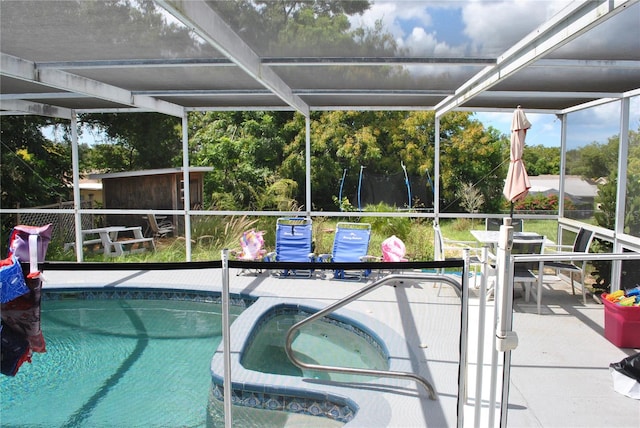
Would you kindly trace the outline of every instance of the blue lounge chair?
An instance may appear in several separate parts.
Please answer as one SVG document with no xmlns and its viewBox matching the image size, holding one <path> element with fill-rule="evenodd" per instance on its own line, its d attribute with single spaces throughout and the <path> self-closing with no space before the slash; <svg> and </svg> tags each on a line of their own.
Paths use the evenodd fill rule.
<svg viewBox="0 0 640 428">
<path fill-rule="evenodd" d="M 336 230 L 334 240 L 332 254 L 323 254 L 319 256 L 319 261 L 326 262 L 363 262 L 373 257 L 367 255 L 371 231 L 371 225 L 367 223 L 357 223 L 339 222 L 336 226 Z M 368 276 L 371 270 L 367 269 L 368 270 L 356 271 L 334 270 L 334 277 L 337 279 L 354 279 L 358 280 Z"/>
<path fill-rule="evenodd" d="M 290 262 L 310 262 L 314 261 L 312 234 L 312 220 L 307 218 L 278 218 L 276 225 L 276 234 L 275 251 L 265 256 L 265 261 Z M 311 277 L 313 272 L 310 270 L 285 270 L 279 274 L 282 276 L 298 276 Z"/>
</svg>

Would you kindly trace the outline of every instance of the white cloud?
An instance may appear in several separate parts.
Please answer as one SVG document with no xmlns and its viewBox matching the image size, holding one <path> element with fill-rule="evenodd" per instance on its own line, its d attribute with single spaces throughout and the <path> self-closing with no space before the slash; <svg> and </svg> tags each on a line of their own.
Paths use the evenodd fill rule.
<svg viewBox="0 0 640 428">
<path fill-rule="evenodd" d="M 369 28 L 373 28 L 377 21 L 382 21 L 384 29 L 391 33 L 395 38 L 400 40 L 404 39 L 403 31 L 396 18 L 401 14 L 397 9 L 397 3 L 388 2 L 383 2 L 381 3 L 375 3 L 361 15 L 355 15 L 349 17 L 351 24 L 353 28 L 361 27 Z"/>
<path fill-rule="evenodd" d="M 498 55 L 504 52 L 511 46 L 545 21 L 550 15 L 550 11 L 555 11 L 559 5 L 549 2 L 533 2 L 521 1 L 487 2 L 473 2 L 465 5 L 462 10 L 462 15 L 465 26 L 464 33 L 472 40 L 474 51 L 481 55 Z"/>
<path fill-rule="evenodd" d="M 462 55 L 466 52 L 482 56 L 500 54 L 570 2 L 567 0 L 537 1 L 523 0 L 510 0 L 506 1 L 438 2 L 437 8 L 461 8 L 463 27 L 452 31 L 458 31 L 471 39 L 471 45 L 452 46 L 432 29 L 433 19 L 425 3 L 409 1 L 405 2 L 374 2 L 370 8 L 361 15 L 349 17 L 353 27 L 363 26 L 371 28 L 379 19 L 383 22 L 385 30 L 391 33 L 401 46 L 409 49 L 412 54 L 427 54 L 439 56 Z"/>
<path fill-rule="evenodd" d="M 402 42 L 409 48 L 411 55 L 422 56 L 442 56 L 451 55 L 452 51 L 458 50 L 443 42 L 439 42 L 435 33 L 428 33 L 421 27 L 414 27 L 410 35 Z"/>
</svg>

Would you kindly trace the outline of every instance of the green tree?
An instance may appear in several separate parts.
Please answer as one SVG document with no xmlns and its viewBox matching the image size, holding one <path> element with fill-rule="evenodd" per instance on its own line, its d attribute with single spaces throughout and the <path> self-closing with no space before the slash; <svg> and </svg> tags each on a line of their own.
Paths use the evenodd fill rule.
<svg viewBox="0 0 640 428">
<path fill-rule="evenodd" d="M 232 2 L 211 2 L 211 6 L 224 16 L 235 31 L 242 32 L 246 40 L 254 49 L 264 55 L 283 56 L 306 54 L 307 46 L 312 45 L 319 51 L 326 53 L 333 52 L 337 54 L 354 47 L 361 41 L 354 38 L 354 34 L 349 32 L 349 24 L 347 16 L 362 13 L 370 7 L 369 2 L 361 0 L 351 1 L 311 0 L 249 1 L 243 0 Z M 260 32 L 250 31 L 260 27 Z"/>
<path fill-rule="evenodd" d="M 534 146 L 526 146 L 523 155 L 523 160 L 526 167 L 527 171 L 530 176 L 546 175 L 547 174 L 556 175 L 560 174 L 560 147 L 549 147 L 541 145 L 536 145 Z"/>
<path fill-rule="evenodd" d="M 80 170 L 83 172 L 96 172 L 125 171 L 134 169 L 133 162 L 133 158 L 136 153 L 132 147 L 121 144 L 116 144 L 102 143 L 91 146 L 85 145 L 80 146 Z"/>
<path fill-rule="evenodd" d="M 200 39 L 193 37 L 189 28 L 166 20 L 164 10 L 149 0 L 123 0 L 115 2 L 79 2 L 75 8 L 69 8 L 68 17 L 69 21 L 58 24 L 72 27 L 74 22 L 81 21 L 89 24 L 94 20 L 98 22 L 93 26 L 97 31 L 81 34 L 83 45 L 91 45 L 91 40 L 99 38 L 103 45 L 105 38 L 115 45 L 128 45 L 135 46 L 137 52 L 156 52 L 160 47 L 166 56 L 214 57 L 220 55 L 214 48 Z M 84 114 L 79 116 L 79 121 L 99 129 L 111 140 L 112 144 L 108 143 L 96 149 L 83 160 L 86 164 L 86 170 L 115 171 L 155 168 L 162 168 L 181 165 L 181 147 L 180 118 L 154 113 L 123 113 L 121 114 Z M 130 28 L 136 28 L 141 31 L 131 32 Z M 113 19 L 108 24 L 104 19 Z M 98 31 L 104 27 L 108 31 Z"/>
<path fill-rule="evenodd" d="M 214 167 L 213 173 L 207 175 L 205 182 L 205 203 L 211 202 L 218 208 L 230 209 L 237 208 L 257 209 L 258 205 L 264 206 L 264 194 L 268 188 L 278 181 L 277 167 L 282 163 L 283 157 L 282 152 L 287 140 L 292 138 L 285 125 L 293 114 L 289 112 L 229 112 L 219 113 L 192 113 L 189 118 L 189 126 L 194 132 L 190 142 L 192 165 Z M 224 206 L 219 206 L 224 201 Z"/>
<path fill-rule="evenodd" d="M 508 157 L 508 140 L 493 128 L 485 129 L 481 122 L 471 118 L 471 113 L 455 112 L 442 116 L 440 126 L 441 152 L 440 156 L 441 162 L 440 170 L 441 190 L 442 197 L 441 206 L 444 211 L 461 211 L 460 200 L 456 195 L 462 183 L 471 183 L 475 186 L 480 188 L 485 199 L 484 212 L 498 212 L 503 198 L 502 191 L 507 168 L 505 161 Z"/>
<path fill-rule="evenodd" d="M 1 206 L 7 208 L 15 208 L 18 204 L 25 208 L 55 203 L 61 200 L 66 200 L 70 194 L 70 185 L 72 178 L 71 152 L 68 143 L 57 143 L 47 140 L 41 132 L 42 127 L 51 124 L 50 120 L 46 118 L 27 116 L 0 116 L 0 122 L 1 148 L 0 152 L 1 182 Z M 3 215 L 3 237 L 7 230 L 15 225 L 15 219 Z"/>
<path fill-rule="evenodd" d="M 393 174 L 401 172 L 404 163 L 410 176 L 425 176 L 427 171 L 434 172 L 434 112 L 401 112 L 395 111 L 377 112 L 334 111 L 314 114 L 311 125 L 312 167 L 311 174 L 313 202 L 316 209 L 336 209 L 337 196 L 344 169 L 350 172 L 345 181 L 345 188 L 357 188 L 358 174 L 354 172 L 365 166 L 367 172 L 379 174 Z M 494 129 L 487 130 L 468 113 L 452 113 L 441 122 L 441 174 L 443 199 L 450 210 L 459 209 L 459 201 L 456 195 L 461 183 L 469 182 L 479 189 L 486 201 L 485 208 L 491 210 L 499 206 L 502 183 L 504 175 L 501 170 L 507 143 Z M 304 132 L 302 119 L 295 119 L 300 132 L 284 151 L 285 159 L 280 172 L 282 176 L 297 179 L 300 188 L 304 190 Z"/>
<path fill-rule="evenodd" d="M 630 131 L 629 138 L 627 190 L 625 200 L 624 233 L 634 236 L 640 236 L 640 188 L 640 175 L 636 172 L 640 166 L 640 133 L 636 131 Z M 598 208 L 594 215 L 598 225 L 608 229 L 614 229 L 616 220 L 618 168 L 610 172 L 605 182 L 599 185 L 595 201 Z M 611 262 L 599 261 L 593 261 L 594 270 L 592 274 L 596 279 L 593 287 L 603 291 L 609 289 L 611 273 Z M 638 263 L 634 261 L 624 261 L 622 265 L 622 271 L 621 286 L 633 286 L 639 281 L 638 274 Z M 608 252 L 612 251 L 612 245 L 608 242 L 595 239 L 595 249 L 599 252 Z M 619 142 L 618 137 L 610 137 L 609 146 L 617 148 Z"/>
<path fill-rule="evenodd" d="M 180 127 L 182 121 L 178 118 L 157 113 L 110 113 L 108 114 L 87 114 L 82 117 L 82 121 L 87 124 L 103 131 L 107 137 L 111 139 L 117 147 L 110 149 L 106 147 L 102 147 L 92 166 L 93 169 L 102 170 L 100 162 L 106 159 L 112 159 L 115 163 L 110 165 L 110 170 L 137 170 L 181 166 L 181 153 L 182 147 Z"/>
<path fill-rule="evenodd" d="M 566 173 L 570 175 L 577 175 L 589 179 L 596 179 L 602 177 L 608 177 L 610 173 L 617 169 L 619 137 L 615 136 L 609 138 L 606 144 L 594 142 L 578 149 L 567 151 L 566 160 Z"/>
</svg>

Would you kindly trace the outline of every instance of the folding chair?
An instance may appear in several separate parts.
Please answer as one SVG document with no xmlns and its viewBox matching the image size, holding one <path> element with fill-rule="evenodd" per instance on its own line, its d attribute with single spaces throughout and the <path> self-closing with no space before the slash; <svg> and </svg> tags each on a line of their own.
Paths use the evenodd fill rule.
<svg viewBox="0 0 640 428">
<path fill-rule="evenodd" d="M 336 226 L 336 230 L 334 238 L 332 253 L 318 256 L 319 261 L 324 262 L 362 262 L 373 258 L 368 255 L 368 249 L 371 232 L 371 225 L 368 223 L 361 223 L 339 222 Z M 352 279 L 359 280 L 368 276 L 372 270 L 364 269 L 361 271 L 347 271 L 340 269 L 334 270 L 334 278 L 339 279 Z"/>
<path fill-rule="evenodd" d="M 264 260 L 274 262 L 312 262 L 315 258 L 313 251 L 312 228 L 312 220 L 307 218 L 279 218 L 276 223 L 275 252 L 270 253 L 265 256 Z M 286 269 L 279 274 L 282 276 L 292 276 L 311 277 L 313 270 L 292 270 Z"/>
<path fill-rule="evenodd" d="M 160 221 L 158 219 L 153 213 L 149 212 L 146 217 L 148 221 L 150 230 L 154 238 L 161 238 L 173 233 L 176 227 L 168 220 L 164 218 Z"/>
<path fill-rule="evenodd" d="M 518 262 L 514 264 L 513 281 L 513 285 L 520 283 L 524 290 L 525 294 L 525 302 L 528 302 L 531 294 L 531 284 L 535 284 L 537 288 L 537 295 L 536 299 L 538 315 L 540 313 L 541 295 L 544 265 L 542 262 Z M 545 236 L 525 236 L 523 237 L 514 238 L 511 253 L 512 255 L 523 254 L 541 254 L 544 252 Z"/>
</svg>

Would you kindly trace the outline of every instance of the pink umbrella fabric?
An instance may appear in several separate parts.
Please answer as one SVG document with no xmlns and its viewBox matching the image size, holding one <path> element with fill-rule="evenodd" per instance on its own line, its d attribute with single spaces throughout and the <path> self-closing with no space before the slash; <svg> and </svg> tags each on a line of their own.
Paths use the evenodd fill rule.
<svg viewBox="0 0 640 428">
<path fill-rule="evenodd" d="M 525 113 L 519 105 L 513 114 L 511 129 L 511 143 L 510 158 L 511 160 L 504 186 L 503 193 L 507 199 L 512 203 L 523 199 L 527 196 L 531 185 L 525 166 L 522 160 L 526 134 L 527 130 L 532 126 L 526 117 Z"/>
</svg>

